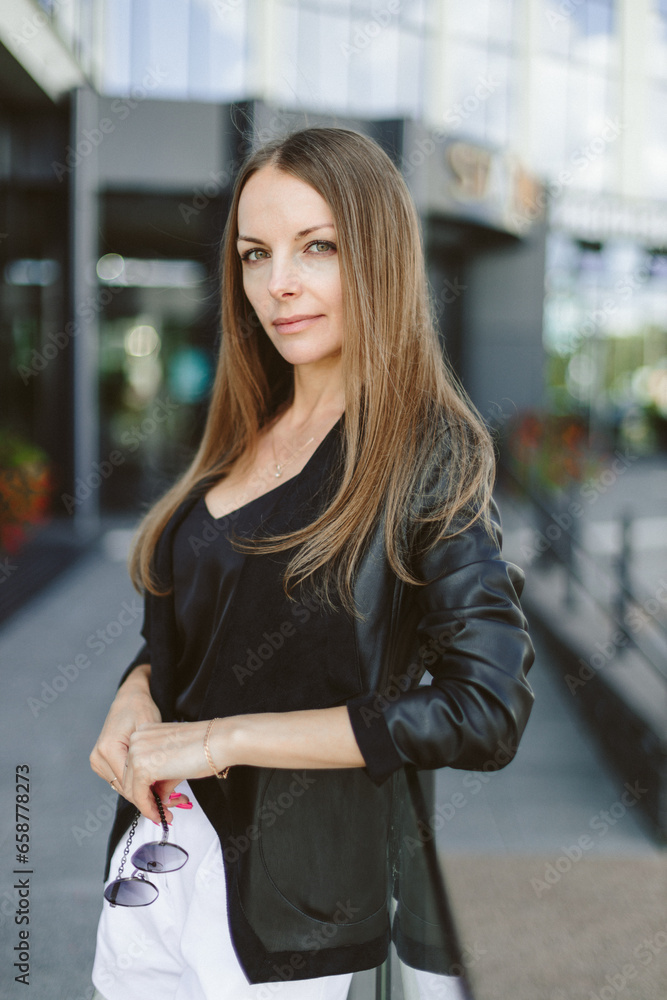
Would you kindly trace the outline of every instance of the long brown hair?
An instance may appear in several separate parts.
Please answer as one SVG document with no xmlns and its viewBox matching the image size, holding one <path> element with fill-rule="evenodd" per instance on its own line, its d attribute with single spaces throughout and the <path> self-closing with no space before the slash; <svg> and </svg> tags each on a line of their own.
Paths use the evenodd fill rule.
<svg viewBox="0 0 667 1000">
<path fill-rule="evenodd" d="M 418 216 L 406 184 L 391 160 L 374 140 L 345 128 L 309 127 L 275 139 L 253 152 L 242 165 L 235 184 L 221 248 L 222 330 L 217 369 L 202 441 L 188 469 L 142 519 L 130 558 L 130 573 L 137 589 L 163 594 L 152 568 L 154 548 L 170 516 L 199 482 L 224 476 L 235 462 L 255 450 L 260 434 L 293 393 L 292 368 L 273 346 L 244 293 L 240 259 L 236 249 L 238 203 L 244 185 L 255 172 L 269 164 L 312 186 L 330 206 L 336 231 L 343 300 L 344 334 L 341 357 L 345 390 L 344 463 L 339 487 L 327 506 L 310 525 L 290 533 L 235 544 L 245 552 L 276 552 L 295 547 L 282 581 L 287 595 L 306 580 L 330 607 L 334 588 L 348 611 L 358 615 L 351 593 L 355 572 L 368 538 L 384 513 L 384 547 L 393 572 L 407 583 L 422 584 L 410 567 L 418 523 L 426 523 L 429 544 L 459 531 L 481 516 L 488 528 L 488 505 L 494 473 L 493 447 L 488 431 L 444 359 L 435 324 L 433 305 L 426 277 Z M 414 517 L 415 503 L 433 473 L 448 469 L 446 490 L 433 496 L 421 522 Z"/>
</svg>

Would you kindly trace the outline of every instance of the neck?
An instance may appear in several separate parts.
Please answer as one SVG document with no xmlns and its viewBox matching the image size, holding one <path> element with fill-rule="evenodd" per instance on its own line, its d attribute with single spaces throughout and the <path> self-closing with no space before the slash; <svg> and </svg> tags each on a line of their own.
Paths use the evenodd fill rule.
<svg viewBox="0 0 667 1000">
<path fill-rule="evenodd" d="M 316 364 L 294 365 L 294 389 L 292 401 L 285 412 L 283 423 L 287 430 L 297 432 L 301 429 L 306 429 L 320 422 L 333 422 L 334 416 L 340 416 L 345 408 L 345 395 L 341 370 L 340 356 Z"/>
</svg>

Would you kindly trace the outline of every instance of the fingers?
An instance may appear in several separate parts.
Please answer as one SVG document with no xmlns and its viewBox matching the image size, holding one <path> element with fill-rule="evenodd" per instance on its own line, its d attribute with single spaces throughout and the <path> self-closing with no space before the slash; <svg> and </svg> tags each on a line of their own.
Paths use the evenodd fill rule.
<svg viewBox="0 0 667 1000">
<path fill-rule="evenodd" d="M 96 774 L 104 780 L 109 782 L 114 779 L 118 785 L 119 771 L 98 751 L 97 744 L 89 756 L 89 760 L 91 768 Z M 120 772 L 122 774 L 122 766 Z"/>
<path fill-rule="evenodd" d="M 169 780 L 159 780 L 154 782 L 151 786 L 160 799 L 168 823 L 173 822 L 173 813 L 171 811 L 177 803 L 188 801 L 188 796 L 175 792 L 175 789 L 182 779 L 175 780 L 171 779 Z M 154 798 L 151 793 L 154 804 L 157 808 Z"/>
<path fill-rule="evenodd" d="M 176 785 L 180 784 L 180 780 L 176 781 L 171 780 L 169 781 L 157 781 L 153 783 L 152 787 L 159 797 L 167 816 L 167 809 L 179 808 L 180 809 L 189 810 L 193 808 L 189 796 L 182 792 L 175 791 Z M 173 814 L 169 811 L 169 818 L 173 820 Z"/>
<path fill-rule="evenodd" d="M 184 809 L 192 809 L 192 804 L 188 796 L 183 793 L 172 792 L 169 796 L 170 804 L 174 807 Z"/>
<path fill-rule="evenodd" d="M 122 744 L 116 744 L 112 750 L 106 750 L 97 743 L 89 757 L 90 765 L 93 771 L 104 780 L 108 782 L 114 781 L 116 791 L 121 791 L 127 760 L 127 746 Z"/>
<path fill-rule="evenodd" d="M 107 765 L 116 777 L 115 785 L 121 792 L 124 782 L 127 765 L 127 750 L 119 754 L 109 755 L 107 758 Z"/>
<path fill-rule="evenodd" d="M 115 778 L 116 788 L 123 784 L 123 773 L 128 751 L 129 741 L 134 731 L 158 725 L 161 721 L 160 711 L 150 697 L 129 697 L 119 693 L 112 703 L 99 736 L 89 757 L 91 767 L 98 776 L 109 782 Z"/>
<path fill-rule="evenodd" d="M 147 788 L 139 791 L 136 806 L 155 823 L 161 825 L 160 813 L 155 796 L 159 797 L 166 822 L 170 825 L 173 823 L 173 813 L 169 807 L 171 805 L 169 797 L 173 792 L 175 786 L 180 781 L 157 781 Z M 144 812 L 144 803 L 150 807 L 150 813 Z"/>
<path fill-rule="evenodd" d="M 167 823 L 173 823 L 173 808 L 191 809 L 192 805 L 187 795 L 175 792 L 176 786 L 182 781 L 186 771 L 176 778 L 155 779 L 155 771 L 167 762 L 170 748 L 178 749 L 186 732 L 179 726 L 169 726 L 158 722 L 142 721 L 138 725 L 117 727 L 113 737 L 103 729 L 89 757 L 91 767 L 98 776 L 109 783 L 116 792 L 135 805 L 144 816 L 150 819 L 157 825 L 161 824 L 160 812 L 150 787 L 155 788 L 160 800 Z"/>
<path fill-rule="evenodd" d="M 142 814 L 154 822 L 160 822 L 160 814 L 150 788 L 155 789 L 164 808 L 167 821 L 173 822 L 173 808 L 189 809 L 193 807 L 187 795 L 177 792 L 172 800 L 168 797 L 175 792 L 177 785 L 187 777 L 197 777 L 208 774 L 202 749 L 203 733 L 207 723 L 143 723 L 130 733 L 120 755 L 118 742 L 114 747 L 114 756 L 106 754 L 106 763 L 118 768 L 118 762 L 123 761 L 123 773 L 116 776 L 120 779 L 120 793 L 127 799 L 133 802 Z"/>
<path fill-rule="evenodd" d="M 149 786 L 145 784 L 141 800 L 133 793 L 132 784 L 132 770 L 128 775 L 128 749 L 127 745 L 116 743 L 112 751 L 101 745 L 99 739 L 90 755 L 90 761 L 91 767 L 96 774 L 109 783 L 113 780 L 113 789 L 141 810 L 141 814 L 159 824 L 161 820 L 155 799 L 150 791 Z M 169 823 L 172 818 L 171 812 L 166 818 Z M 177 782 L 171 784 L 170 793 L 178 782 Z"/>
<path fill-rule="evenodd" d="M 171 824 L 173 816 L 164 803 L 164 795 L 161 786 L 165 782 L 151 781 L 142 767 L 138 772 L 130 754 L 128 755 L 128 766 L 124 773 L 122 791 L 123 796 L 134 804 L 141 814 L 157 824 L 161 824 L 161 818 L 155 798 L 151 790 L 154 786 L 163 806 L 166 821 Z M 169 788 L 170 793 L 177 782 L 172 782 Z"/>
<path fill-rule="evenodd" d="M 151 819 L 156 823 L 161 824 L 161 819 L 153 791 L 157 794 L 162 804 L 164 815 L 168 824 L 173 823 L 173 807 L 188 810 L 192 809 L 192 804 L 188 796 L 183 793 L 176 792 L 175 788 L 184 779 L 170 780 L 159 780 L 154 782 L 148 788 L 139 790 L 135 804 L 146 817 Z M 145 812 L 145 806 L 149 807 L 149 812 Z"/>
</svg>

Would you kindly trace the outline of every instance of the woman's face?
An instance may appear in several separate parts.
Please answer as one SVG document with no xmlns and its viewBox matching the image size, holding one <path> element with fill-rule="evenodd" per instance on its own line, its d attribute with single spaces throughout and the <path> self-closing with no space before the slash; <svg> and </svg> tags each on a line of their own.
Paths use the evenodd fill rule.
<svg viewBox="0 0 667 1000">
<path fill-rule="evenodd" d="M 242 259 L 244 290 L 264 329 L 276 348 L 287 362 L 297 365 L 311 364 L 339 358 L 343 339 L 342 295 L 336 237 L 331 210 L 318 192 L 302 181 L 271 166 L 265 166 L 251 176 L 244 186 L 239 201 L 237 250 Z"/>
</svg>

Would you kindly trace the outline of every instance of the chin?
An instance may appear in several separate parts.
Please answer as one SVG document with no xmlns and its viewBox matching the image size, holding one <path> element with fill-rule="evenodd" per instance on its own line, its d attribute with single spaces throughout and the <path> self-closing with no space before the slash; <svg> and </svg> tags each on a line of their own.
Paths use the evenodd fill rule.
<svg viewBox="0 0 667 1000">
<path fill-rule="evenodd" d="M 341 353 L 340 348 L 329 351 L 301 349 L 300 351 L 296 345 L 294 349 L 284 349 L 279 352 L 285 361 L 294 365 L 303 365 L 334 361 L 339 358 Z"/>
<path fill-rule="evenodd" d="M 340 356 L 341 350 L 340 341 L 329 344 L 323 343 L 321 335 L 310 339 L 296 334 L 277 338 L 274 333 L 270 338 L 277 351 L 289 364 L 311 364 Z"/>
</svg>

